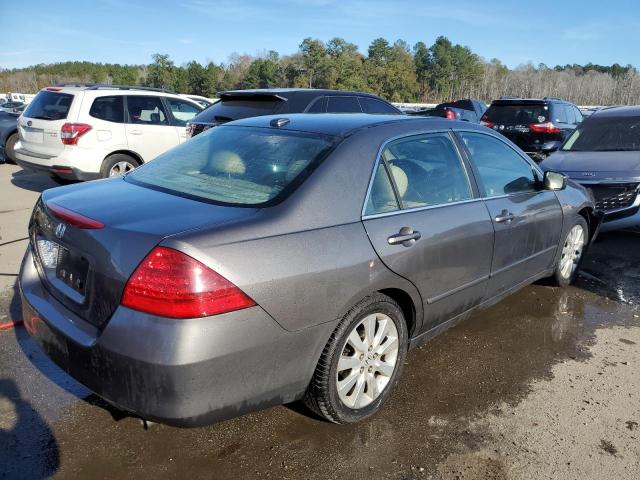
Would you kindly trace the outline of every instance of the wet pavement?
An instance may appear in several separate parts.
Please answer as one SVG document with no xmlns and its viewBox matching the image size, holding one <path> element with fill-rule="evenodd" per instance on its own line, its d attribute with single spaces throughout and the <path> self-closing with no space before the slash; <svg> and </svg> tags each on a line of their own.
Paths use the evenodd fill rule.
<svg viewBox="0 0 640 480">
<path fill-rule="evenodd" d="M 552 367 L 568 359 L 588 363 L 596 331 L 618 325 L 633 328 L 640 326 L 640 233 L 609 233 L 596 243 L 583 264 L 583 271 L 576 286 L 561 290 L 540 284 L 528 287 L 489 309 L 482 311 L 408 355 L 404 374 L 394 394 L 379 414 L 358 425 L 338 426 L 316 419 L 299 405 L 279 406 L 207 427 L 195 429 L 179 429 L 157 424 L 145 430 L 139 419 L 125 416 L 110 408 L 50 363 L 21 327 L 0 332 L 0 478 L 43 478 L 56 475 L 61 478 L 278 478 L 287 479 L 312 478 L 444 478 L 438 467 L 453 453 L 479 449 L 493 433 L 469 426 L 475 421 L 523 401 L 530 393 L 533 382 L 552 378 Z M 19 318 L 19 301 L 10 289 L 0 300 L 0 315 Z M 498 468 L 494 478 L 507 478 Z"/>
</svg>

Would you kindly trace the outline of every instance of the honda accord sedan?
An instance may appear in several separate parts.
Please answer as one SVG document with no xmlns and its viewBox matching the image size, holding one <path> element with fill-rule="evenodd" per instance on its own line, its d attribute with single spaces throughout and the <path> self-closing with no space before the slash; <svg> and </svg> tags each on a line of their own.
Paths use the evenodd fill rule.
<svg viewBox="0 0 640 480">
<path fill-rule="evenodd" d="M 336 423 L 356 422 L 375 413 L 390 395 L 401 374 L 407 352 L 466 317 L 469 312 L 488 305 L 545 276 L 561 286 L 574 280 L 580 260 L 599 226 L 590 195 L 561 174 L 541 171 L 526 155 L 505 138 L 479 125 L 436 118 L 328 114 L 255 117 L 229 123 L 200 135 L 123 177 L 46 190 L 36 205 L 29 226 L 30 243 L 22 265 L 20 283 L 26 328 L 55 363 L 106 401 L 146 419 L 179 426 L 201 425 L 273 405 L 300 400 L 322 417 Z"/>
</svg>

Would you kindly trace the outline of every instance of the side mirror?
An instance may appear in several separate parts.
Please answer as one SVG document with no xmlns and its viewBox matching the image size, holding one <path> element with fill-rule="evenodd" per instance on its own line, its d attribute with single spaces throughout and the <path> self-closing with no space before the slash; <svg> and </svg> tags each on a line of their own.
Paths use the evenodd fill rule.
<svg viewBox="0 0 640 480">
<path fill-rule="evenodd" d="M 552 171 L 546 171 L 544 174 L 544 185 L 545 189 L 554 191 L 561 190 L 565 189 L 567 184 L 567 176 L 561 173 Z"/>
</svg>

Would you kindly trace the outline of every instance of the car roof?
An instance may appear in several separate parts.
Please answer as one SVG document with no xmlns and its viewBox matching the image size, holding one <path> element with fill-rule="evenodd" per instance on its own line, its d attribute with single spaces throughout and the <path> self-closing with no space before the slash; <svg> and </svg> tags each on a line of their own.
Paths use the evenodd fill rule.
<svg viewBox="0 0 640 480">
<path fill-rule="evenodd" d="M 640 116 L 640 106 L 636 105 L 637 106 L 628 106 L 606 107 L 595 111 L 588 117 L 591 118 L 616 117 L 629 117 Z"/>
<path fill-rule="evenodd" d="M 333 136 L 346 137 L 360 130 L 386 124 L 405 123 L 420 126 L 420 124 L 438 129 L 445 128 L 449 129 L 458 127 L 466 129 L 475 128 L 476 126 L 467 122 L 446 120 L 438 117 L 420 117 L 404 115 L 388 114 L 328 113 L 309 114 L 298 113 L 292 114 L 270 115 L 246 118 L 227 123 L 221 126 L 234 126 L 272 128 L 278 128 L 282 130 L 307 132 Z M 280 127 L 271 124 L 272 121 L 287 119 L 289 121 Z"/>
<path fill-rule="evenodd" d="M 322 89 L 306 88 L 270 88 L 268 89 L 256 89 L 234 90 L 228 90 L 219 92 L 218 95 L 279 95 L 294 94 L 323 95 L 352 96 L 356 95 L 375 98 L 379 98 L 376 95 L 364 92 L 349 91 L 343 90 Z"/>
<path fill-rule="evenodd" d="M 528 98 L 511 97 L 507 98 L 500 98 L 492 101 L 491 106 L 495 105 L 526 104 L 532 104 L 559 103 L 574 105 L 573 103 L 557 98 L 550 97 L 536 98 Z"/>
</svg>

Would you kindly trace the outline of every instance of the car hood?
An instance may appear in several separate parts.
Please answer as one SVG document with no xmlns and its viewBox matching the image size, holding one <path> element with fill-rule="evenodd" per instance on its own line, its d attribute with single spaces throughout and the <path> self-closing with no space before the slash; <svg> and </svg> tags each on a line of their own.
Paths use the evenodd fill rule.
<svg viewBox="0 0 640 480">
<path fill-rule="evenodd" d="M 635 179 L 640 177 L 640 152 L 636 151 L 581 152 L 559 151 L 551 155 L 540 164 L 544 170 L 552 170 L 562 172 L 577 180 L 599 180 L 606 179 L 619 180 Z"/>
</svg>

